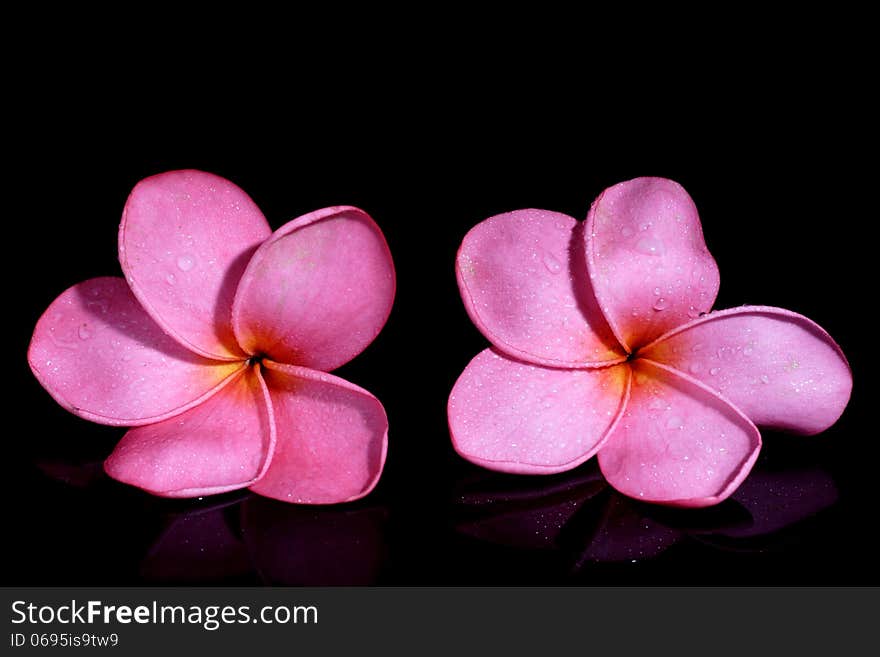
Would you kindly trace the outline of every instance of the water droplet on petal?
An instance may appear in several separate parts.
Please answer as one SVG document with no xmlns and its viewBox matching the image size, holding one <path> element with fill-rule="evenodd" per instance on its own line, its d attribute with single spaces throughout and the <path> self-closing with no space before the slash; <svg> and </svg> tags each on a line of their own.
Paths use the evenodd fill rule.
<svg viewBox="0 0 880 657">
<path fill-rule="evenodd" d="M 175 274 L 171 273 L 166 276 L 166 283 L 170 285 L 174 285 L 176 281 Z"/>
<path fill-rule="evenodd" d="M 84 324 L 80 325 L 78 329 L 78 335 L 81 340 L 85 340 L 89 339 L 92 335 L 92 331 L 88 327 L 88 325 L 84 323 Z"/>
<path fill-rule="evenodd" d="M 654 287 L 653 291 L 654 295 L 659 296 L 661 292 L 660 288 L 658 287 Z"/>
<path fill-rule="evenodd" d="M 548 251 L 544 255 L 543 261 L 545 266 L 548 271 L 554 274 L 558 274 L 562 270 L 562 265 L 555 255 Z"/>
<path fill-rule="evenodd" d="M 678 416 L 671 416 L 666 423 L 666 428 L 670 430 L 680 430 L 684 429 L 684 424 L 682 418 Z"/>
<path fill-rule="evenodd" d="M 709 370 L 710 375 L 714 376 L 718 374 L 720 372 L 720 368 L 716 367 L 714 367 Z"/>
<path fill-rule="evenodd" d="M 109 307 L 109 301 L 106 299 L 96 299 L 85 303 L 88 309 L 94 312 L 106 313 Z"/>
<path fill-rule="evenodd" d="M 769 378 L 766 374 L 759 376 L 761 382 L 764 384 L 769 384 L 770 379 Z"/>
<path fill-rule="evenodd" d="M 668 307 L 668 303 L 666 299 L 662 297 L 659 297 L 652 306 L 655 311 L 662 311 Z"/>
<path fill-rule="evenodd" d="M 752 354 L 754 349 L 750 346 L 745 346 L 742 351 L 743 355 L 748 356 Z"/>
<path fill-rule="evenodd" d="M 692 362 L 689 367 L 689 371 L 693 374 L 698 374 L 702 371 L 703 367 L 701 363 L 697 362 Z"/>
<path fill-rule="evenodd" d="M 636 243 L 636 250 L 646 255 L 655 256 L 660 256 L 664 254 L 665 250 L 663 243 L 657 238 L 650 236 L 644 236 Z"/>
<path fill-rule="evenodd" d="M 700 313 L 694 306 L 690 306 L 687 312 L 688 317 L 692 318 L 696 318 L 700 316 Z"/>
<path fill-rule="evenodd" d="M 177 260 L 177 265 L 180 270 L 185 272 L 190 271 L 194 267 L 195 263 L 194 258 L 190 255 L 181 255 Z"/>
</svg>

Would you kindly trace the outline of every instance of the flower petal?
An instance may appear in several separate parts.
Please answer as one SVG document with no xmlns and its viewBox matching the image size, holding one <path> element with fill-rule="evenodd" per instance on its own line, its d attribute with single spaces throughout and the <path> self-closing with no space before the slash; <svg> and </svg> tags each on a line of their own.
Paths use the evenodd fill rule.
<svg viewBox="0 0 880 657">
<path fill-rule="evenodd" d="M 226 383 L 225 379 L 244 366 L 241 362 L 224 363 L 203 358 L 185 349 L 163 332 L 139 304 L 123 279 L 112 277 L 89 279 L 66 290 L 49 306 L 36 325 L 28 353 L 28 361 L 37 379 L 59 404 L 80 417 L 103 424 L 131 426 L 155 422 L 177 414 L 198 403 Z"/>
<path fill-rule="evenodd" d="M 806 434 L 815 434 L 828 428 L 840 417 L 849 399 L 852 386 L 851 372 L 842 351 L 823 329 L 807 318 L 787 310 L 762 306 L 747 306 L 713 313 L 674 330 L 643 351 L 645 357 L 670 365 L 689 374 L 719 392 L 747 415 L 755 424 Z"/>
<path fill-rule="evenodd" d="M 630 372 L 626 366 L 596 369 L 571 370 L 553 369 L 516 361 L 489 348 L 476 356 L 467 366 L 453 388 L 448 405 L 449 426 L 454 447 L 461 456 L 474 463 L 493 470 L 527 474 L 548 474 L 572 469 L 590 457 L 602 446 L 625 403 Z"/>
<path fill-rule="evenodd" d="M 576 220 L 564 214 L 540 210 L 521 210 L 492 217 L 475 226 L 465 237 L 457 255 L 456 272 L 461 295 L 468 313 L 479 330 L 500 350 L 524 361 L 560 367 L 580 367 L 621 360 L 624 355 L 597 305 L 589 280 L 583 253 L 583 230 Z"/>
<path fill-rule="evenodd" d="M 239 358 L 243 355 L 235 340 L 231 327 L 231 307 L 236 287 L 251 255 L 259 244 L 270 236 L 271 230 L 259 209 L 246 193 L 227 180 L 209 173 L 187 170 L 167 172 L 138 182 L 127 201 L 119 231 L 119 259 L 133 292 L 150 314 L 162 328 L 190 349 L 205 356 L 223 359 Z"/>
<path fill-rule="evenodd" d="M 662 365 L 639 359 L 633 362 L 633 382 L 630 400 L 626 410 L 598 457 L 600 467 L 608 482 L 621 493 L 640 500 L 682 507 L 697 507 L 717 504 L 730 495 L 749 472 L 758 454 L 761 443 L 760 435 L 752 423 L 735 408 L 708 388 Z"/>
<path fill-rule="evenodd" d="M 718 291 L 719 275 L 716 263 L 706 248 L 696 207 L 684 189 L 675 182 L 660 178 L 637 178 L 606 189 L 594 202 L 589 212 L 586 229 L 586 257 L 596 296 L 613 331 L 623 345 L 632 350 L 646 344 L 666 331 L 711 308 Z"/>
<path fill-rule="evenodd" d="M 132 429 L 123 438 L 105 462 L 105 470 L 111 477 L 164 497 L 194 497 L 219 493 L 246 487 L 262 475 L 271 460 L 275 441 L 275 429 L 268 391 L 257 366 L 243 371 L 232 383 L 206 401 L 178 416 L 158 423 Z"/>
<path fill-rule="evenodd" d="M 275 454 L 266 474 L 250 488 L 258 494 L 289 502 L 308 504 L 330 504 L 350 501 L 364 496 L 374 488 L 381 474 L 387 450 L 387 419 L 381 403 L 367 391 L 337 377 L 306 368 L 276 363 L 268 360 L 264 362 L 267 384 L 272 398 L 278 435 Z"/>
<path fill-rule="evenodd" d="M 389 249 L 379 228 L 365 212 L 353 207 L 331 207 L 305 215 L 284 225 L 255 253 L 239 285 L 233 311 L 233 325 L 240 344 L 248 353 L 268 355 L 273 360 L 327 371 L 339 367 L 361 352 L 378 334 L 390 314 L 395 288 L 395 273 Z"/>
</svg>

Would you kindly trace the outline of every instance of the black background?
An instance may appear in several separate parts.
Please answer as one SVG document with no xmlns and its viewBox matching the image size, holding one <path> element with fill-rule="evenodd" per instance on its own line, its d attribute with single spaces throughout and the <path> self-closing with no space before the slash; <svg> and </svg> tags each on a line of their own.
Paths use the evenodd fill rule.
<svg viewBox="0 0 880 657">
<path fill-rule="evenodd" d="M 190 59 L 156 72 L 144 66 L 120 79 L 92 77 L 88 65 L 59 63 L 32 76 L 17 101 L 18 120 L 9 125 L 15 170 L 6 220 L 14 312 L 7 313 L 7 369 L 13 398 L 7 399 L 4 585 L 246 584 L 679 584 L 880 584 L 871 530 L 877 506 L 870 493 L 878 454 L 875 424 L 870 420 L 872 348 L 868 331 L 877 278 L 867 274 L 875 211 L 870 205 L 873 137 L 861 85 L 816 54 L 796 68 L 783 57 L 768 67 L 693 70 L 631 68 L 618 91 L 593 67 L 559 77 L 525 59 L 508 68 L 497 62 L 451 69 L 437 62 L 386 79 L 388 62 L 348 65 L 325 75 L 301 65 L 257 86 L 257 71 L 221 62 L 206 81 Z M 455 456 L 446 429 L 445 402 L 452 385 L 469 359 L 488 344 L 467 318 L 453 277 L 455 251 L 468 229 L 489 215 L 525 207 L 546 208 L 581 218 L 604 187 L 644 174 L 680 181 L 698 205 L 708 246 L 721 268 L 721 289 L 715 308 L 754 303 L 787 307 L 816 320 L 839 342 L 854 369 L 854 395 L 840 422 L 820 436 L 804 438 L 766 432 L 759 466 L 765 500 L 726 503 L 715 510 L 666 512 L 630 503 L 599 485 L 591 462 L 568 475 L 534 479 L 485 473 Z M 378 489 L 361 502 L 332 508 L 292 507 L 240 493 L 193 501 L 160 500 L 106 479 L 98 466 L 124 431 L 79 420 L 58 407 L 32 377 L 24 356 L 36 318 L 62 290 L 89 277 L 118 274 L 116 229 L 128 191 L 144 176 L 177 168 L 202 168 L 230 179 L 252 196 L 274 228 L 301 214 L 327 205 L 354 204 L 368 211 L 384 231 L 395 261 L 399 286 L 391 319 L 374 344 L 336 373 L 376 394 L 390 417 L 389 457 Z M 499 517 L 511 517 L 514 530 L 490 530 Z"/>
</svg>

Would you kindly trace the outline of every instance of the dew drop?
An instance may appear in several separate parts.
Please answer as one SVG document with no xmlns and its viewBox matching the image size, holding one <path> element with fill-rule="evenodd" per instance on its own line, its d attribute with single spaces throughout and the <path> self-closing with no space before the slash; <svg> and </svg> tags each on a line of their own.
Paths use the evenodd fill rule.
<svg viewBox="0 0 880 657">
<path fill-rule="evenodd" d="M 720 368 L 716 367 L 709 369 L 709 371 L 710 375 L 714 376 L 718 374 L 720 372 Z"/>
<path fill-rule="evenodd" d="M 764 374 L 759 377 L 760 381 L 764 384 L 769 384 L 770 379 L 769 378 L 766 374 Z"/>
<path fill-rule="evenodd" d="M 662 297 L 659 297 L 652 306 L 655 311 L 662 311 L 668 307 L 668 303 L 666 299 Z"/>
<path fill-rule="evenodd" d="M 753 352 L 753 348 L 750 346 L 746 346 L 745 348 L 744 346 L 742 353 L 746 356 L 750 356 Z"/>
<path fill-rule="evenodd" d="M 694 306 L 690 306 L 687 312 L 688 317 L 692 318 L 696 318 L 700 316 L 700 312 Z"/>
<path fill-rule="evenodd" d="M 667 421 L 665 425 L 667 429 L 672 430 L 683 430 L 684 426 L 682 418 L 677 416 L 671 416 Z"/>
<path fill-rule="evenodd" d="M 652 236 L 644 236 L 636 243 L 636 250 L 646 255 L 655 256 L 660 256 L 664 254 L 665 250 L 662 241 Z"/>
<path fill-rule="evenodd" d="M 558 274 L 562 270 L 562 266 L 559 260 L 551 252 L 547 251 L 544 255 L 543 261 L 545 266 L 547 270 L 553 274 Z"/>
<path fill-rule="evenodd" d="M 660 398 L 655 398 L 648 405 L 649 409 L 654 410 L 661 410 L 665 408 L 665 404 Z"/>
<path fill-rule="evenodd" d="M 176 281 L 175 274 L 171 273 L 166 276 L 166 283 L 170 285 L 174 285 Z"/>
<path fill-rule="evenodd" d="M 658 287 L 654 287 L 653 292 L 655 296 L 659 296 L 661 292 L 660 288 Z"/>
<path fill-rule="evenodd" d="M 78 335 L 81 340 L 88 340 L 92 335 L 92 331 L 88 327 L 88 325 L 84 323 L 84 324 L 80 325 L 78 329 Z"/>
<path fill-rule="evenodd" d="M 698 374 L 702 371 L 703 367 L 701 363 L 697 362 L 692 362 L 689 367 L 689 371 L 693 374 Z"/>
<path fill-rule="evenodd" d="M 180 270 L 186 272 L 190 271 L 194 267 L 195 263 L 194 258 L 190 255 L 181 255 L 177 260 L 177 265 Z"/>
</svg>

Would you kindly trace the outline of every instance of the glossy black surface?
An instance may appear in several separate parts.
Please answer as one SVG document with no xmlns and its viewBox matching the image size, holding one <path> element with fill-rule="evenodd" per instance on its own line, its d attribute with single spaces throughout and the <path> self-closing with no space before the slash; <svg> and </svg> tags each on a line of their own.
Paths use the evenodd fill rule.
<svg viewBox="0 0 880 657">
<path fill-rule="evenodd" d="M 809 93 L 755 115 L 710 115 L 689 107 L 676 123 L 611 126 L 585 112 L 520 114 L 499 99 L 464 109 L 423 98 L 377 118 L 336 107 L 300 107 L 268 126 L 255 116 L 156 107 L 158 119 L 122 110 L 139 99 L 133 92 L 117 99 L 112 123 L 88 107 L 26 124 L 14 216 L 7 216 L 19 255 L 10 284 L 15 302 L 6 354 L 12 397 L 7 399 L 3 584 L 564 584 L 788 584 L 880 583 L 871 531 L 876 517 L 877 430 L 872 417 L 872 357 L 865 309 L 876 294 L 859 250 L 870 238 L 863 232 L 873 216 L 865 198 L 864 173 L 850 154 L 856 142 L 846 125 L 820 126 L 808 136 L 785 120 L 793 111 L 809 112 Z M 127 193 L 139 179 L 162 170 L 197 167 L 227 177 L 251 194 L 274 228 L 306 211 L 333 204 L 357 204 L 373 216 L 386 234 L 398 272 L 398 293 L 389 323 L 372 346 L 337 373 L 378 395 L 390 417 L 390 452 L 383 478 L 375 492 L 361 502 L 332 508 L 296 508 L 243 493 L 190 501 L 161 500 L 106 479 L 99 466 L 124 430 L 90 424 L 61 410 L 32 377 L 24 357 L 34 322 L 59 292 L 88 277 L 117 274 L 116 229 Z M 752 476 L 731 501 L 711 510 L 671 511 L 634 503 L 606 488 L 591 462 L 568 474 L 533 479 L 488 473 L 462 461 L 451 451 L 444 408 L 450 387 L 469 359 L 488 344 L 470 322 L 460 302 L 453 272 L 455 252 L 467 229 L 494 213 L 536 206 L 583 218 L 595 195 L 611 184 L 640 175 L 663 175 L 681 182 L 697 203 L 709 248 L 720 264 L 721 289 L 716 308 L 752 303 L 782 306 L 805 314 L 827 328 L 849 357 L 856 379 L 853 400 L 840 422 L 821 436 L 802 438 L 764 432 L 765 449 Z"/>
</svg>

